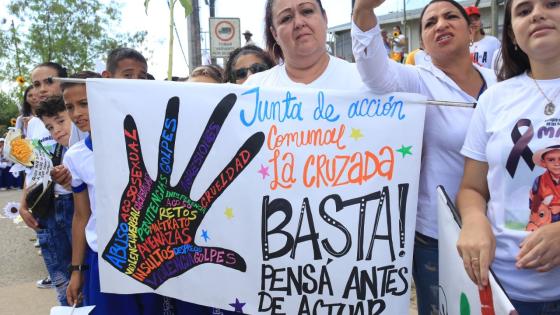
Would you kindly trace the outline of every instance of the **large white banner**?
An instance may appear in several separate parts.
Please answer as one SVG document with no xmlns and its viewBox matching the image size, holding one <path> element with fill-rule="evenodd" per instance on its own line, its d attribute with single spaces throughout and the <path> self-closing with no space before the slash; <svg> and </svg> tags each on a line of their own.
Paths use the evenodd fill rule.
<svg viewBox="0 0 560 315">
<path fill-rule="evenodd" d="M 160 294 L 199 304 L 256 314 L 407 314 L 411 287 L 411 265 L 425 106 L 414 103 L 423 98 L 408 94 L 374 95 L 368 93 L 305 89 L 275 89 L 255 87 L 147 81 L 95 79 L 87 83 L 95 161 L 101 285 L 103 292 L 126 293 L 155 291 Z"/>
<path fill-rule="evenodd" d="M 459 237 L 460 229 L 459 223 L 460 221 L 458 212 L 453 203 L 447 196 L 443 188 L 438 186 L 438 205 L 439 259 L 439 286 L 440 314 L 445 315 L 512 315 L 517 314 L 513 306 L 494 276 L 490 272 L 489 279 L 490 286 L 480 291 L 476 285 L 471 281 L 463 266 L 462 260 L 458 253 L 456 246 Z"/>
</svg>

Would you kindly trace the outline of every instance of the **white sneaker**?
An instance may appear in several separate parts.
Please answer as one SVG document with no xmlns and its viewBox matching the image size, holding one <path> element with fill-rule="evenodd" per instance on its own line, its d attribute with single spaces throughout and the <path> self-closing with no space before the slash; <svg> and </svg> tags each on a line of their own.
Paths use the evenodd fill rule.
<svg viewBox="0 0 560 315">
<path fill-rule="evenodd" d="M 47 276 L 47 277 L 41 280 L 39 280 L 36 282 L 36 286 L 39 288 L 46 289 L 54 288 L 54 286 L 52 283 L 50 276 Z"/>
</svg>

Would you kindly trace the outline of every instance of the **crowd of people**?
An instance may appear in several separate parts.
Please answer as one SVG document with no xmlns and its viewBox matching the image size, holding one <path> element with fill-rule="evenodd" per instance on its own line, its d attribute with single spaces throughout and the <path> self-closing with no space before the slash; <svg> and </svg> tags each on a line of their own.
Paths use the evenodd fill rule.
<svg viewBox="0 0 560 315">
<path fill-rule="evenodd" d="M 493 270 L 520 315 L 560 314 L 560 208 L 560 117 L 556 108 L 560 91 L 560 4 L 555 0 L 511 0 L 506 2 L 502 42 L 484 33 L 478 8 L 462 6 L 453 0 L 432 0 L 423 8 L 420 18 L 421 48 L 403 65 L 407 42 L 399 27 L 390 37 L 380 28 L 375 11 L 385 0 L 356 0 L 353 12 L 351 34 L 355 64 L 330 55 L 327 50 L 327 14 L 320 0 L 267 0 L 265 7 L 265 50 L 253 44 L 250 31 L 245 33 L 247 45 L 232 51 L 223 68 L 217 65 L 206 65 L 195 68 L 187 78 L 174 78 L 179 81 L 362 91 L 368 89 L 376 93 L 408 92 L 422 94 L 430 99 L 478 104 L 473 108 L 429 106 L 426 111 L 413 260 L 413 275 L 416 286 L 419 314 L 439 314 L 437 205 L 436 187 L 443 184 L 451 198 L 456 198 L 462 221 L 462 228 L 457 247 L 467 273 L 479 287 L 488 286 L 489 268 Z M 229 313 L 151 294 L 110 294 L 100 292 L 96 234 L 95 175 L 93 168 L 93 141 L 91 137 L 85 84 L 54 81 L 52 77 L 67 77 L 66 69 L 52 61 L 36 65 L 31 74 L 32 85 L 26 90 L 17 126 L 27 138 L 39 141 L 51 151 L 62 145 L 64 154 L 63 163 L 54 167 L 51 176 L 56 183 L 55 206 L 50 216 L 44 219 L 34 218 L 22 197 L 20 213 L 26 224 L 36 230 L 47 269 L 61 305 L 96 305 L 96 314 L 169 314 L 170 308 L 177 314 L 204 314 Z M 73 78 L 104 78 L 149 79 L 147 62 L 139 52 L 129 48 L 119 48 L 109 52 L 104 73 L 84 71 L 69 76 Z"/>
</svg>

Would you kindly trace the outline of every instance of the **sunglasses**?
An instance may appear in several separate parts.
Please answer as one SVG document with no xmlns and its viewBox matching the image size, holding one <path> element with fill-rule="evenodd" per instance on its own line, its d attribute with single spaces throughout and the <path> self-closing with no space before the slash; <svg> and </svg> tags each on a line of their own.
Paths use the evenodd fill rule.
<svg viewBox="0 0 560 315">
<path fill-rule="evenodd" d="M 266 64 L 256 63 L 254 65 L 253 63 L 250 67 L 244 68 L 240 68 L 236 70 L 234 70 L 234 78 L 237 80 L 241 79 L 245 79 L 247 77 L 249 70 L 253 74 L 264 71 L 269 69 L 269 68 Z"/>
</svg>

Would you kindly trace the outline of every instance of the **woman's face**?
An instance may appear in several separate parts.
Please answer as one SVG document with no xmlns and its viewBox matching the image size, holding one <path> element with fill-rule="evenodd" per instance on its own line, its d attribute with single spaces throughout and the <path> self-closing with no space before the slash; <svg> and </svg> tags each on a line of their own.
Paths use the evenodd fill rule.
<svg viewBox="0 0 560 315">
<path fill-rule="evenodd" d="M 512 22 L 511 26 L 516 44 L 528 55 L 529 59 L 536 60 L 534 59 L 550 60 L 550 58 L 560 58 L 560 0 L 513 0 L 511 8 Z"/>
<path fill-rule="evenodd" d="M 256 71 L 262 69 L 266 66 L 263 60 L 259 57 L 253 54 L 246 54 L 238 57 L 235 63 L 232 68 L 232 71 L 236 80 L 236 84 L 241 84 L 245 82 L 249 76 L 260 71 Z"/>
<path fill-rule="evenodd" d="M 50 67 L 38 67 L 32 71 L 31 76 L 32 83 L 34 87 L 34 91 L 37 95 L 39 101 L 43 101 L 52 96 L 61 96 L 60 81 L 53 81 L 51 77 L 57 77 L 58 75 L 57 71 Z"/>
<path fill-rule="evenodd" d="M 327 19 L 321 10 L 319 4 L 314 0 L 275 0 L 272 7 L 272 23 L 271 32 L 283 52 L 285 61 L 288 63 L 292 60 L 296 60 L 302 57 L 307 57 L 314 54 L 320 56 L 326 52 L 326 41 Z"/>
<path fill-rule="evenodd" d="M 447 59 L 454 58 L 457 52 L 465 52 L 468 56 L 470 38 L 472 30 L 458 8 L 447 2 L 437 2 L 430 5 L 426 10 L 422 19 L 422 39 L 424 47 L 435 63 L 439 63 Z"/>
<path fill-rule="evenodd" d="M 27 104 L 28 102 L 31 106 L 32 110 L 36 110 L 39 104 L 39 101 L 37 95 L 37 91 L 36 93 L 35 88 L 31 88 L 28 92 L 26 98 Z"/>
<path fill-rule="evenodd" d="M 469 19 L 471 23 L 471 28 L 474 34 L 475 34 L 481 30 L 482 26 L 482 24 L 480 16 L 476 14 L 473 14 L 469 16 Z"/>
</svg>

